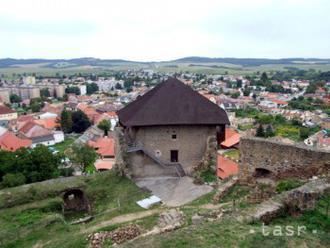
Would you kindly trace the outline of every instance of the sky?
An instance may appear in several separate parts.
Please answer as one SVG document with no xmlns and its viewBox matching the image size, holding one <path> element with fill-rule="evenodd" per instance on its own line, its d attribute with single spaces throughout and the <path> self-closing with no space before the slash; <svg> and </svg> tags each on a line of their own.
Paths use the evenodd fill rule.
<svg viewBox="0 0 330 248">
<path fill-rule="evenodd" d="M 330 58 L 330 0 L 325 0 L 0 0 L 0 58 L 47 58 L 51 59 L 62 58 L 66 59 L 84 57 L 92 57 L 106 59 L 124 59 L 140 61 L 159 61 L 175 59 L 190 56 L 257 58 L 286 58 L 290 57 L 319 58 Z"/>
</svg>

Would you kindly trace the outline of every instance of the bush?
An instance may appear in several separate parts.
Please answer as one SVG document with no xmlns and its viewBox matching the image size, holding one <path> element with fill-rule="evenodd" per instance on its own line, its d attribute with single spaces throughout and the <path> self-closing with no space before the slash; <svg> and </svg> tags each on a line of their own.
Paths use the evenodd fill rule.
<svg viewBox="0 0 330 248">
<path fill-rule="evenodd" d="M 60 174 L 60 176 L 68 177 L 73 175 L 74 169 L 70 167 L 68 168 L 63 168 L 59 170 Z"/>
<path fill-rule="evenodd" d="M 21 185 L 25 183 L 26 181 L 26 180 L 25 176 L 21 173 L 7 173 L 3 178 L 1 185 L 3 187 L 13 187 Z"/>
<path fill-rule="evenodd" d="M 277 193 L 281 193 L 285 191 L 289 191 L 290 190 L 298 187 L 302 185 L 303 184 L 300 180 L 296 179 L 286 179 L 278 182 L 276 186 L 276 191 Z"/>
<path fill-rule="evenodd" d="M 209 169 L 207 170 L 205 170 L 200 173 L 200 176 L 204 182 L 213 182 L 217 180 L 217 176 L 216 176 L 215 172 Z"/>
</svg>

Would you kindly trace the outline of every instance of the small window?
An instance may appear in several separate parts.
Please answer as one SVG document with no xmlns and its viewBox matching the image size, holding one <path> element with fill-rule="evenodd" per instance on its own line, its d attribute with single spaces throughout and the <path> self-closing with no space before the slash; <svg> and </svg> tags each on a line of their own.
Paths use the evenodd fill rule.
<svg viewBox="0 0 330 248">
<path fill-rule="evenodd" d="M 172 134 L 172 139 L 177 139 L 177 135 L 176 134 Z"/>
</svg>

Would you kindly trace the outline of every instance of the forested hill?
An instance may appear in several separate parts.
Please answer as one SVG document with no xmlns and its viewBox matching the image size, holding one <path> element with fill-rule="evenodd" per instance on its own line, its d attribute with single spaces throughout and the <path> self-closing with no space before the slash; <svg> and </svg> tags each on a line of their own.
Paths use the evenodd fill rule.
<svg viewBox="0 0 330 248">
<path fill-rule="evenodd" d="M 199 57 L 187 57 L 169 61 L 153 62 L 152 61 L 148 62 L 132 61 L 120 59 L 109 59 L 87 58 L 63 59 L 18 59 L 8 58 L 0 59 L 0 68 L 16 67 L 20 67 L 26 65 L 35 65 L 39 67 L 56 68 L 74 67 L 81 66 L 96 66 L 109 67 L 119 65 L 137 65 L 160 64 L 166 63 L 167 64 L 197 63 L 207 64 L 210 63 L 221 63 L 237 65 L 244 66 L 256 66 L 272 64 L 284 64 L 288 65 L 293 64 L 330 64 L 330 59 L 306 58 L 293 58 L 275 59 L 253 58 L 221 58 Z"/>
</svg>

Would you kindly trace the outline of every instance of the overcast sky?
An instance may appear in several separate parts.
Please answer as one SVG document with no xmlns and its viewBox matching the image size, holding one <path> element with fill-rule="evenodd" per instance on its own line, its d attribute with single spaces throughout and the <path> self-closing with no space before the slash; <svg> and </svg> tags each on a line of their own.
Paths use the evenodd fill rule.
<svg viewBox="0 0 330 248">
<path fill-rule="evenodd" d="M 330 0 L 186 0 L 0 0 L 0 58 L 8 57 L 19 58 L 65 58 L 92 57 L 113 59 L 117 58 L 144 61 L 154 61 L 174 59 L 186 56 L 277 58 L 290 57 L 309 57 L 330 58 Z"/>
</svg>

